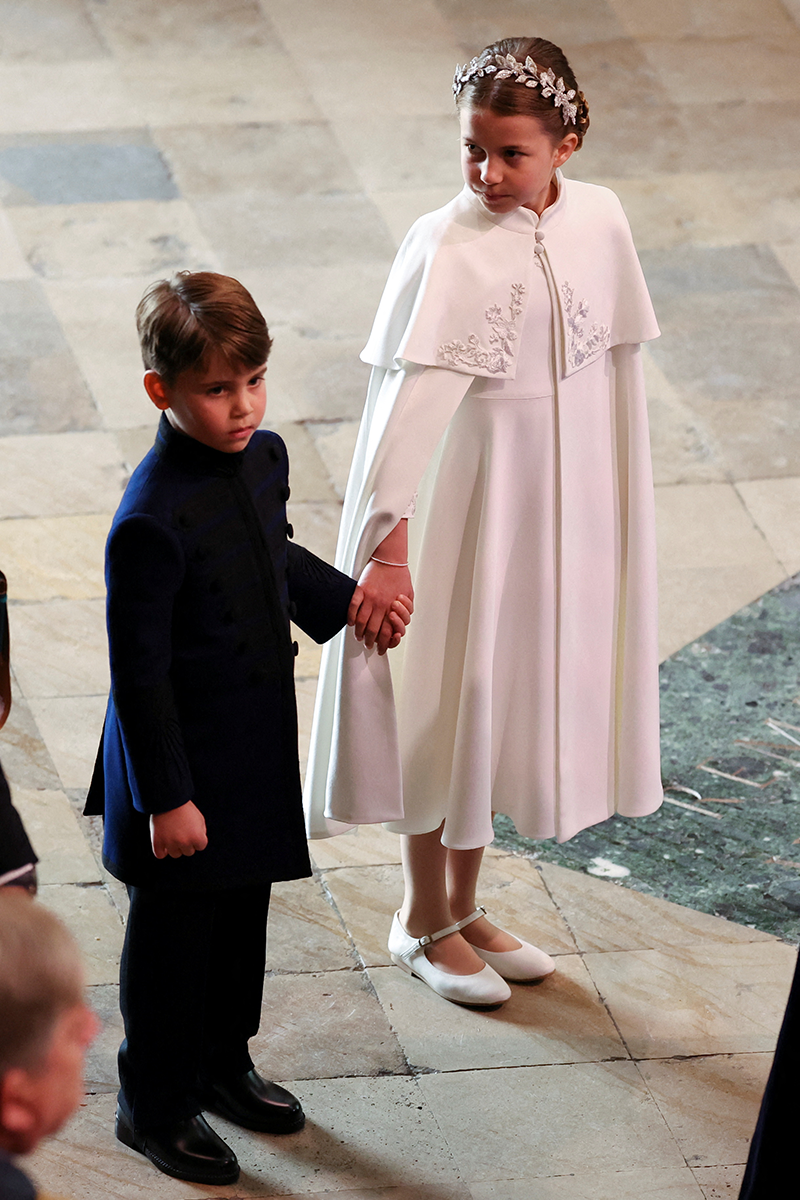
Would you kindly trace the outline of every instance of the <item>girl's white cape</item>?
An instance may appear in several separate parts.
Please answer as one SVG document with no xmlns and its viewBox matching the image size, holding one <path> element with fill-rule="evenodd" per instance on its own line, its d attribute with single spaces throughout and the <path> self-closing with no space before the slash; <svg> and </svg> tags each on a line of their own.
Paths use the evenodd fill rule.
<svg viewBox="0 0 800 1200">
<path fill-rule="evenodd" d="M 466 189 L 442 210 L 423 216 L 411 229 L 394 262 L 363 359 L 374 365 L 344 503 L 336 561 L 338 568 L 358 577 L 375 548 L 403 516 L 473 378 L 514 381 L 533 273 L 544 267 L 552 308 L 552 386 L 562 402 L 578 401 L 605 359 L 618 411 L 616 490 L 619 500 L 616 600 L 617 612 L 612 767 L 616 780 L 593 801 L 556 802 L 552 826 L 532 835 L 565 838 L 617 810 L 631 816 L 653 811 L 659 805 L 657 645 L 652 481 L 638 344 L 659 333 L 626 218 L 615 195 L 606 189 L 561 178 L 559 200 L 540 219 L 524 208 L 500 217 L 489 213 Z M 365 650 L 348 629 L 324 647 L 304 796 L 310 838 L 327 837 L 362 823 L 401 822 L 405 814 L 400 750 L 390 659 Z M 580 728 L 564 710 L 564 754 L 580 754 Z"/>
</svg>

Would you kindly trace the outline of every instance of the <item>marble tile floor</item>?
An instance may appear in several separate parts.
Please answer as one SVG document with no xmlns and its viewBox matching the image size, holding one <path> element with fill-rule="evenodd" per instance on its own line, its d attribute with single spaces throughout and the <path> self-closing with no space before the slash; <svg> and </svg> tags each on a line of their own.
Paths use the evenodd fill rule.
<svg viewBox="0 0 800 1200">
<path fill-rule="evenodd" d="M 592 130 L 570 173 L 615 188 L 628 211 L 664 332 L 643 354 L 650 398 L 660 543 L 662 655 L 671 655 L 800 570 L 800 408 L 800 172 L 797 165 L 800 4 L 790 0 L 539 0 L 535 8 L 521 0 L 194 0 L 0 0 L 0 564 L 10 580 L 15 702 L 0 753 L 42 857 L 42 893 L 80 935 L 104 1031 L 91 1058 L 86 1106 L 32 1164 L 42 1183 L 67 1197 L 199 1195 L 202 1190 L 166 1180 L 115 1142 L 110 1131 L 118 1025 L 115 991 L 125 892 L 97 866 L 97 828 L 76 815 L 89 779 L 105 701 L 102 558 L 105 535 L 125 479 L 152 441 L 153 412 L 142 392 L 132 311 L 147 282 L 174 269 L 208 267 L 239 274 L 264 309 L 274 335 L 267 418 L 288 441 L 294 469 L 291 521 L 309 547 L 330 555 L 367 375 L 358 360 L 393 252 L 416 215 L 445 203 L 460 186 L 450 91 L 452 68 L 494 37 L 530 29 L 562 43 L 592 104 Z M 318 875 L 277 894 L 260 1063 L 298 1089 L 312 1117 L 305 1132 L 285 1143 L 230 1131 L 246 1171 L 231 1195 L 463 1200 L 647 1200 L 734 1197 L 789 979 L 792 949 L 762 934 L 553 866 L 492 853 L 486 894 L 503 920 L 539 938 L 560 961 L 554 979 L 515 994 L 501 1012 L 480 1016 L 440 1002 L 386 963 L 384 936 L 400 885 L 396 847 L 382 832 L 314 845 Z M 306 754 L 319 651 L 301 637 L 298 682 L 302 757 Z"/>
</svg>

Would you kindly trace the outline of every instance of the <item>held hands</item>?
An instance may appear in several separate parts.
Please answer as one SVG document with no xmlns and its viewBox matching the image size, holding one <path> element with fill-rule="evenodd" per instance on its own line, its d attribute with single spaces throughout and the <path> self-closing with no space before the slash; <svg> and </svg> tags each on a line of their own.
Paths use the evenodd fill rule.
<svg viewBox="0 0 800 1200">
<path fill-rule="evenodd" d="M 190 801 L 177 808 L 150 816 L 150 829 L 152 849 L 156 858 L 190 856 L 205 849 L 208 843 L 205 820 L 203 815 L 193 802 Z"/>
<path fill-rule="evenodd" d="M 356 637 L 364 642 L 368 650 L 377 644 L 380 654 L 398 645 L 413 612 L 413 586 L 408 568 L 388 566 L 370 560 L 361 576 L 348 613 L 348 624 L 354 627 Z"/>
</svg>

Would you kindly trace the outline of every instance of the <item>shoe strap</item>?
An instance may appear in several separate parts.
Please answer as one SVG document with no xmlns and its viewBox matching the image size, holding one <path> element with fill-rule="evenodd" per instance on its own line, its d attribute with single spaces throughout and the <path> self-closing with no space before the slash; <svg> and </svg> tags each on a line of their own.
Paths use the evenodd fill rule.
<svg viewBox="0 0 800 1200">
<path fill-rule="evenodd" d="M 472 914 L 438 931 L 431 935 L 426 935 L 416 941 L 419 947 L 424 947 L 453 933 L 459 931 L 479 918 L 486 914 L 486 910 L 483 906 L 479 906 Z"/>
</svg>

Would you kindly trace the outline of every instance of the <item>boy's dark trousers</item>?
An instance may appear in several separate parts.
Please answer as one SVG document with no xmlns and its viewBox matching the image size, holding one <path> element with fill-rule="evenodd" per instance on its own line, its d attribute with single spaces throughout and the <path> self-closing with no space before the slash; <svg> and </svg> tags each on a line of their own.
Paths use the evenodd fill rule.
<svg viewBox="0 0 800 1200">
<path fill-rule="evenodd" d="M 121 1100 L 137 1129 L 148 1130 L 196 1115 L 202 1110 L 202 1085 L 236 1079 L 253 1068 L 247 1041 L 258 1032 L 264 979 L 270 884 L 252 887 L 190 891 L 129 886 L 130 909 L 121 963 L 121 1006 L 126 1035 L 119 1052 Z"/>
</svg>

